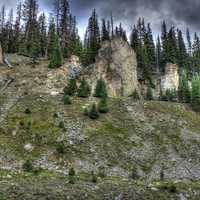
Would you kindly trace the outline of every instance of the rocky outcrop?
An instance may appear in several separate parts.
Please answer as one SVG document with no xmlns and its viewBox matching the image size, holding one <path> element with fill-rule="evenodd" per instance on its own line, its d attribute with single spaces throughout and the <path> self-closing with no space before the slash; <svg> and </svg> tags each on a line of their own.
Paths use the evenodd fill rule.
<svg viewBox="0 0 200 200">
<path fill-rule="evenodd" d="M 97 77 L 97 79 L 102 78 L 106 81 L 107 85 L 108 93 L 110 97 L 127 96 L 131 96 L 134 91 L 138 89 L 137 72 L 137 64 L 136 55 L 132 48 L 131 48 L 127 42 L 120 38 L 114 38 L 113 40 L 104 42 L 100 50 L 96 59 L 95 68 L 95 73 Z"/>
<path fill-rule="evenodd" d="M 0 44 L 0 64 L 3 64 L 3 53 L 1 45 L 1 42 Z"/>
<path fill-rule="evenodd" d="M 178 66 L 176 64 L 168 63 L 167 64 L 165 69 L 165 73 L 161 78 L 161 90 L 164 91 L 169 90 L 167 89 L 174 90 L 178 90 L 179 84 L 179 79 Z"/>
</svg>

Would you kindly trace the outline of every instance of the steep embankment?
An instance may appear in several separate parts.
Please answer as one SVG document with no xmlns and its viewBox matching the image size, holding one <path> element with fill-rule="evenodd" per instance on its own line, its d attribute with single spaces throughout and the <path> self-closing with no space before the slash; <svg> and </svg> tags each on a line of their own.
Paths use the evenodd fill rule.
<svg viewBox="0 0 200 200">
<path fill-rule="evenodd" d="M 62 101 L 62 94 L 57 94 L 64 83 L 55 81 L 54 86 L 49 86 L 49 72 L 46 61 L 35 67 L 23 62 L 11 70 L 0 68 L 0 74 L 7 73 L 2 80 L 12 76 L 14 81 L 0 94 L 0 106 L 2 111 L 0 118 L 0 199 L 119 199 L 197 199 L 200 194 L 200 185 L 198 181 L 200 177 L 200 115 L 195 113 L 186 105 L 164 102 L 137 102 L 130 98 L 121 98 L 109 99 L 110 112 L 93 121 L 83 115 L 83 105 L 99 100 L 94 98 L 86 99 L 74 98 L 72 105 L 64 105 Z M 32 160 L 34 167 L 41 170 L 34 173 L 23 172 L 22 165 L 27 160 Z M 77 173 L 74 185 L 68 183 L 68 171 L 72 166 Z M 64 153 L 59 153 L 58 148 L 61 144 L 64 149 Z M 164 172 L 164 180 L 160 181 L 160 176 Z M 98 180 L 95 184 L 93 173 Z"/>
</svg>

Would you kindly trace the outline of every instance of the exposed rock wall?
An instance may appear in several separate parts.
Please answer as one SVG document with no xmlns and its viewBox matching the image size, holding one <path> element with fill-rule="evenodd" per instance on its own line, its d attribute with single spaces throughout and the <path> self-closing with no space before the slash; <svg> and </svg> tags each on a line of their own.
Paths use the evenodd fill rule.
<svg viewBox="0 0 200 200">
<path fill-rule="evenodd" d="M 114 38 L 113 40 L 104 42 L 100 50 L 96 59 L 95 68 L 95 74 L 97 77 L 97 79 L 102 78 L 106 81 L 107 84 L 108 94 L 110 97 L 125 96 L 130 96 L 136 90 L 138 90 L 137 71 L 137 64 L 136 55 L 132 48 L 130 47 L 128 43 L 124 41 L 120 38 Z"/>
<path fill-rule="evenodd" d="M 161 78 L 161 89 L 162 91 L 166 91 L 167 89 L 174 90 L 172 89 L 178 90 L 179 84 L 179 79 L 178 66 L 176 64 L 168 63 L 167 64 L 165 69 L 165 73 Z"/>
<path fill-rule="evenodd" d="M 1 42 L 0 44 L 0 64 L 3 64 L 3 53 L 1 45 Z"/>
</svg>

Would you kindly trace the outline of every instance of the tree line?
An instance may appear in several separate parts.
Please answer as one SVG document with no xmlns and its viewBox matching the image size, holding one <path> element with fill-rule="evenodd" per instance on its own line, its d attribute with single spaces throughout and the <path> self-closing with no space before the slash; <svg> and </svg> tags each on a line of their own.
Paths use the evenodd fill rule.
<svg viewBox="0 0 200 200">
<path fill-rule="evenodd" d="M 62 63 L 62 58 L 68 58 L 72 55 L 76 55 L 80 57 L 83 64 L 86 66 L 94 62 L 102 41 L 113 39 L 112 38 L 117 36 L 121 37 L 130 44 L 137 54 L 138 66 L 138 71 L 144 79 L 150 80 L 152 73 L 163 72 L 165 68 L 166 63 L 170 62 L 178 64 L 181 72 L 185 70 L 189 73 L 190 77 L 200 71 L 200 39 L 196 32 L 192 38 L 188 28 L 184 38 L 182 30 L 167 26 L 164 20 L 161 27 L 161 34 L 154 40 L 154 35 L 150 23 L 145 23 L 144 18 L 139 18 L 137 22 L 133 27 L 129 40 L 128 41 L 126 32 L 121 23 L 117 26 L 115 25 L 112 13 L 109 20 L 103 19 L 100 21 L 95 8 L 88 20 L 84 41 L 81 41 L 78 31 L 76 17 L 72 14 L 68 0 L 54 0 L 54 10 L 48 17 L 46 13 L 39 13 L 39 5 L 37 0 L 25 0 L 24 3 L 18 3 L 15 20 L 12 8 L 7 14 L 6 6 L 2 6 L 0 13 L 0 39 L 4 53 L 17 53 L 29 56 L 35 60 L 40 57 L 51 58 L 50 67 L 59 67 Z"/>
</svg>

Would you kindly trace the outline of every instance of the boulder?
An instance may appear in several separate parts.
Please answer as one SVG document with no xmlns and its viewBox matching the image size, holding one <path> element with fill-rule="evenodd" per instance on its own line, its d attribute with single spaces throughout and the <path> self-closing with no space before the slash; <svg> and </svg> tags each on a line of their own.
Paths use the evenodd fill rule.
<svg viewBox="0 0 200 200">
<path fill-rule="evenodd" d="M 161 90 L 164 92 L 169 89 L 170 90 L 175 90 L 177 91 L 179 87 L 179 79 L 178 66 L 176 64 L 168 63 L 167 62 L 165 69 L 165 73 L 161 78 Z"/>
<path fill-rule="evenodd" d="M 95 70 L 96 80 L 103 78 L 105 81 L 107 85 L 108 95 L 111 97 L 128 96 L 132 95 L 135 90 L 138 90 L 137 71 L 137 61 L 135 51 L 129 46 L 130 45 L 121 38 L 117 37 L 110 41 L 105 41 L 102 45 L 96 58 L 95 66 Z"/>
</svg>

